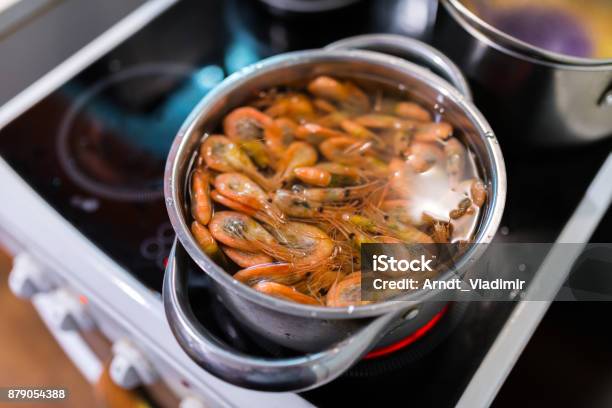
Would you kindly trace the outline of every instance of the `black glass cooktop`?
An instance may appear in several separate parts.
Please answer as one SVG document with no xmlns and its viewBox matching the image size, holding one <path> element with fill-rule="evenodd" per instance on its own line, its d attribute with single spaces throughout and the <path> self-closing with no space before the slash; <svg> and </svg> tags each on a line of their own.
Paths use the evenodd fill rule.
<svg viewBox="0 0 612 408">
<path fill-rule="evenodd" d="M 99 247 L 151 289 L 160 291 L 164 265 L 174 235 L 168 222 L 162 196 L 162 178 L 166 154 L 179 127 L 198 100 L 229 74 L 265 57 L 289 50 L 319 47 L 344 37 L 370 31 L 400 30 L 402 25 L 393 12 L 403 3 L 396 0 L 364 1 L 340 11 L 304 17 L 270 12 L 258 2 L 249 0 L 215 1 L 192 0 L 180 2 L 36 105 L 19 118 L 0 131 L 0 155 L 53 207 Z"/>
<path fill-rule="evenodd" d="M 361 1 L 341 11 L 309 16 L 271 13 L 258 2 L 251 0 L 194 0 L 180 2 L 135 35 L 97 61 L 0 131 L 0 154 L 39 195 L 102 250 L 149 288 L 160 293 L 165 260 L 174 235 L 168 221 L 162 194 L 162 178 L 166 154 L 177 130 L 196 102 L 227 75 L 264 57 L 289 50 L 319 47 L 347 36 L 370 32 L 404 32 L 419 25 L 417 19 L 427 17 L 422 8 L 434 6 L 436 1 L 406 0 L 385 0 Z M 367 380 L 368 386 L 358 387 L 363 378 L 346 377 L 303 396 L 319 406 L 397 403 L 399 388 L 407 405 L 453 407 L 513 307 L 511 302 L 480 303 L 470 305 L 461 321 L 434 353 L 398 373 Z M 593 146 L 556 151 L 535 151 L 505 138 L 500 141 L 506 160 L 508 175 L 508 202 L 497 240 L 513 242 L 553 242 L 585 192 L 586 188 L 610 150 L 610 141 Z"/>
</svg>

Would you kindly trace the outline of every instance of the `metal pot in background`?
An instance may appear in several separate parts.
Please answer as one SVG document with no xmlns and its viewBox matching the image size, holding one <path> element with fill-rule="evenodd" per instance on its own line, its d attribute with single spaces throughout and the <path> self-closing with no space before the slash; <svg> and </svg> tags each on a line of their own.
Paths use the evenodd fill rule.
<svg viewBox="0 0 612 408">
<path fill-rule="evenodd" d="M 505 143 L 512 147 L 513 143 L 546 146 L 573 145 L 596 141 L 612 135 L 612 59 L 592 59 L 573 57 L 547 51 L 519 40 L 488 24 L 471 12 L 458 0 L 441 0 L 433 38 L 434 45 L 450 57 L 462 70 L 470 82 L 476 103 Z"/>
<path fill-rule="evenodd" d="M 335 378 L 359 360 L 362 355 L 377 345 L 386 344 L 413 332 L 443 307 L 432 290 L 410 293 L 397 302 L 383 302 L 354 307 L 335 308 L 317 307 L 289 302 L 260 293 L 238 282 L 203 253 L 190 232 L 187 182 L 194 155 L 204 135 L 215 131 L 221 118 L 234 107 L 240 106 L 253 95 L 262 90 L 318 75 L 333 75 L 345 78 L 365 77 L 395 86 L 402 85 L 415 98 L 428 107 L 436 105 L 444 111 L 445 119 L 455 126 L 457 136 L 468 145 L 477 157 L 483 179 L 488 188 L 488 199 L 475 239 L 479 243 L 489 243 L 499 226 L 505 201 L 506 187 L 505 166 L 498 143 L 489 125 L 471 102 L 471 98 L 459 71 L 444 55 L 422 43 L 402 37 L 368 36 L 333 45 L 328 49 L 294 52 L 273 57 L 246 68 L 228 78 L 201 101 L 180 129 L 169 154 L 165 176 L 165 195 L 169 217 L 178 237 L 168 263 L 163 288 L 164 305 L 169 324 L 179 343 L 190 357 L 209 372 L 231 383 L 249 388 L 272 391 L 304 390 L 321 385 Z M 198 322 L 190 308 L 186 285 L 186 268 L 188 256 L 213 279 L 215 290 L 235 318 L 257 334 L 282 346 L 308 353 L 299 357 L 283 359 L 268 359 L 241 354 L 220 342 Z M 349 49 L 344 47 L 383 49 L 424 64 L 446 79 L 420 66 L 400 58 L 379 52 Z M 462 270 L 469 264 L 468 259 L 477 259 L 479 250 L 475 248 L 456 261 L 457 270 Z M 445 280 L 455 276 L 452 270 L 438 279 Z"/>
<path fill-rule="evenodd" d="M 351 5 L 362 0 L 260 0 L 260 1 L 276 11 L 282 12 L 305 13 L 318 13 L 340 9 Z"/>
</svg>

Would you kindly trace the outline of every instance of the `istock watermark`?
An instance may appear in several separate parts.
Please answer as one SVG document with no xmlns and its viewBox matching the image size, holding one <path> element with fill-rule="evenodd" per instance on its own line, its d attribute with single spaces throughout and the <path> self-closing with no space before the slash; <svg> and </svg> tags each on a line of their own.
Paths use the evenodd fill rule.
<svg viewBox="0 0 612 408">
<path fill-rule="evenodd" d="M 396 300 L 411 300 L 426 295 L 439 300 L 504 301 L 513 300 L 612 301 L 612 244 L 604 243 L 593 244 L 511 243 L 469 244 L 458 243 L 454 244 L 363 244 L 361 250 L 361 300 L 373 301 Z M 578 258 L 561 256 L 565 254 L 579 253 Z M 551 288 L 556 290 L 540 290 L 543 288 Z M 557 256 L 549 256 L 554 252 Z"/>
</svg>

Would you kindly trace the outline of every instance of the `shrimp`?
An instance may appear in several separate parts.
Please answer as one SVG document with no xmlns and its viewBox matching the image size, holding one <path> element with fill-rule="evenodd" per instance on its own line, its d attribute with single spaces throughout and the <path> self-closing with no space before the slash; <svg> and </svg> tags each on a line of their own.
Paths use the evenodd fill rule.
<svg viewBox="0 0 612 408">
<path fill-rule="evenodd" d="M 321 139 L 325 139 L 335 137 L 340 137 L 347 136 L 346 134 L 326 127 L 320 125 L 315 123 L 307 123 L 298 127 L 295 132 L 296 137 L 302 139 L 315 143 Z"/>
<path fill-rule="evenodd" d="M 336 137 L 325 140 L 319 145 L 319 149 L 323 156 L 332 162 L 347 165 L 363 165 L 372 169 L 381 171 L 387 169 L 385 163 L 376 157 L 365 154 L 369 153 L 373 153 L 373 147 L 371 141 L 357 141 L 351 137 L 346 136 L 344 137 Z"/>
<path fill-rule="evenodd" d="M 216 177 L 214 181 L 214 185 L 217 191 L 222 195 L 234 201 L 256 210 L 264 212 L 270 219 L 280 223 L 284 222 L 284 214 L 274 205 L 268 201 L 268 196 L 260 186 L 247 177 L 239 173 L 225 173 Z"/>
<path fill-rule="evenodd" d="M 477 207 L 482 207 L 486 201 L 487 195 L 487 191 L 482 181 L 478 180 L 479 179 L 474 179 L 471 185 L 470 189 L 470 193 L 472 200 Z"/>
<path fill-rule="evenodd" d="M 365 127 L 358 123 L 348 119 L 344 119 L 339 125 L 350 135 L 359 139 L 376 139 L 379 137 Z"/>
<path fill-rule="evenodd" d="M 319 110 L 326 113 L 332 113 L 337 112 L 337 108 L 331 103 L 327 101 L 324 99 L 319 98 L 315 98 L 313 102 L 314 106 Z"/>
<path fill-rule="evenodd" d="M 332 112 L 318 119 L 314 119 L 311 123 L 315 123 L 321 126 L 328 128 L 340 128 L 343 121 L 347 119 L 347 115 L 343 113 L 336 111 L 337 112 Z"/>
<path fill-rule="evenodd" d="M 294 173 L 297 178 L 305 183 L 320 187 L 337 186 L 347 186 L 356 184 L 363 176 L 363 172 L 358 169 L 336 163 L 330 163 L 322 163 L 315 166 L 307 166 L 294 169 Z"/>
<path fill-rule="evenodd" d="M 256 210 L 239 202 L 233 200 L 221 194 L 216 190 L 211 191 L 211 196 L 212 200 L 230 209 L 244 213 L 255 218 L 262 218 L 267 220 L 266 216 L 259 211 Z"/>
<path fill-rule="evenodd" d="M 417 122 L 400 118 L 394 116 L 381 114 L 368 114 L 355 118 L 356 123 L 367 128 L 380 129 L 391 129 L 412 130 L 417 126 Z"/>
<path fill-rule="evenodd" d="M 200 154 L 209 168 L 221 172 L 230 172 L 235 171 L 242 172 L 252 179 L 267 190 L 273 187 L 272 182 L 264 177 L 257 169 L 248 156 L 234 143 L 224 136 L 216 135 L 206 137 L 200 150 Z"/>
<path fill-rule="evenodd" d="M 214 214 L 210 222 L 209 227 L 211 235 L 218 241 L 227 246 L 244 251 L 251 252 L 258 251 L 257 246 L 278 246 L 276 239 L 264 228 L 260 224 L 250 217 L 241 213 L 230 211 L 219 211 Z"/>
<path fill-rule="evenodd" d="M 266 141 L 266 145 L 273 153 L 279 157 L 284 153 L 287 148 L 293 141 L 298 125 L 292 120 L 288 118 L 279 118 L 274 120 L 274 126 L 270 126 L 266 131 L 265 135 Z"/>
<path fill-rule="evenodd" d="M 217 256 L 219 252 L 219 248 L 215 240 L 207 228 L 201 224 L 197 221 L 193 221 L 191 225 L 191 231 L 198 245 L 204 253 L 211 257 Z"/>
<path fill-rule="evenodd" d="M 367 111 L 370 107 L 370 102 L 368 97 L 364 92 L 351 82 L 340 82 L 328 76 L 320 76 L 311 81 L 307 87 L 309 92 L 317 97 L 339 103 L 345 109 L 353 111 Z"/>
<path fill-rule="evenodd" d="M 224 131 L 228 138 L 235 142 L 246 140 L 263 140 L 265 129 L 273 123 L 273 119 L 269 116 L 252 107 L 241 107 L 234 110 L 227 115 L 223 122 Z"/>
<path fill-rule="evenodd" d="M 445 122 L 440 122 L 434 123 L 419 124 L 414 134 L 414 140 L 422 142 L 435 142 L 441 140 L 445 140 L 449 138 L 452 134 L 453 130 L 451 125 Z"/>
<path fill-rule="evenodd" d="M 413 142 L 409 148 L 404 154 L 407 158 L 407 161 L 414 171 L 418 173 L 422 173 L 428 170 L 439 162 L 444 161 L 444 152 L 437 146 L 435 144 L 422 142 Z"/>
<path fill-rule="evenodd" d="M 201 169 L 197 169 L 192 172 L 191 195 L 191 212 L 194 219 L 203 225 L 207 225 L 210 220 L 212 213 L 212 205 L 210 195 L 210 177 L 209 173 Z"/>
<path fill-rule="evenodd" d="M 222 246 L 223 252 L 235 263 L 242 268 L 246 268 L 262 264 L 267 264 L 273 262 L 273 258 L 267 255 L 260 252 L 256 253 L 239 250 L 231 247 L 226 246 Z"/>
<path fill-rule="evenodd" d="M 270 167 L 271 161 L 268 152 L 262 142 L 264 135 L 270 127 L 274 126 L 273 120 L 263 113 L 252 107 L 242 107 L 234 110 L 224 118 L 224 131 L 228 138 L 239 145 L 255 162 L 259 167 Z"/>
<path fill-rule="evenodd" d="M 325 187 L 329 185 L 332 179 L 332 175 L 329 171 L 315 167 L 311 166 L 307 166 L 303 167 L 298 167 L 294 169 L 294 173 L 297 178 L 306 183 L 317 186 Z"/>
<path fill-rule="evenodd" d="M 304 188 L 300 186 L 294 186 L 293 191 L 297 196 L 313 202 L 334 202 L 352 200 L 365 197 L 373 192 L 376 188 L 380 187 L 380 183 L 376 182 L 370 182 L 372 183 L 349 187 L 314 188 Z"/>
<path fill-rule="evenodd" d="M 265 141 L 265 144 L 272 153 L 278 155 L 282 154 L 284 150 L 283 139 L 283 131 L 271 117 L 252 107 L 242 107 L 236 109 L 226 116 L 223 123 L 224 130 L 229 139 L 235 142 L 241 142 L 252 149 L 254 145 L 261 146 L 261 140 Z M 257 147 L 254 151 L 261 151 L 261 147 Z"/>
<path fill-rule="evenodd" d="M 361 305 L 369 303 L 371 302 L 361 301 L 361 272 L 355 272 L 348 275 L 338 282 L 333 285 L 327 294 L 326 299 L 326 305 L 330 307 L 343 307 Z"/>
<path fill-rule="evenodd" d="M 329 162 L 324 162 L 316 165 L 315 167 L 321 170 L 329 172 L 331 175 L 331 180 L 328 186 L 347 186 L 354 185 L 367 178 L 371 175 L 367 172 L 354 166 L 343 165 L 339 163 Z"/>
<path fill-rule="evenodd" d="M 328 221 L 337 216 L 340 211 L 350 211 L 355 208 L 350 204 L 338 206 L 337 203 L 331 203 L 334 205 L 328 205 L 327 203 L 310 200 L 294 191 L 279 189 L 274 194 L 273 203 L 283 211 L 288 216 L 298 218 L 302 218 L 314 220 Z"/>
<path fill-rule="evenodd" d="M 293 288 L 276 282 L 261 281 L 253 286 L 253 289 L 271 296 L 290 301 L 302 304 L 313 305 L 320 305 L 320 303 L 317 299 L 299 292 Z"/>
<path fill-rule="evenodd" d="M 313 273 L 307 273 L 305 279 L 294 285 L 297 290 L 304 293 L 309 293 L 317 297 L 321 296 L 328 292 L 329 288 L 337 281 L 341 271 L 324 270 L 320 270 Z"/>
<path fill-rule="evenodd" d="M 419 105 L 413 102 L 407 102 L 403 101 L 396 104 L 394 108 L 394 113 L 399 116 L 403 118 L 411 119 L 423 122 L 431 122 L 432 118 L 430 113 Z"/>
<path fill-rule="evenodd" d="M 291 285 L 297 282 L 303 278 L 303 273 L 295 273 L 291 264 L 284 262 L 282 263 L 272 263 L 257 265 L 243 269 L 232 276 L 237 280 L 248 285 L 253 285 L 262 281 L 270 281 L 283 284 Z"/>
<path fill-rule="evenodd" d="M 266 109 L 265 114 L 271 117 L 281 117 L 281 116 L 290 118 L 294 120 L 301 121 L 313 117 L 315 112 L 313 104 L 307 96 L 303 94 L 287 94 L 277 98 L 275 102 L 271 106 Z"/>
<path fill-rule="evenodd" d="M 310 166 L 316 163 L 317 159 L 317 152 L 310 144 L 302 142 L 293 142 L 286 151 L 284 156 L 280 162 L 274 177 L 274 181 L 275 185 L 279 185 L 284 181 L 292 177 L 294 173 L 293 170 L 298 167 Z"/>
<path fill-rule="evenodd" d="M 280 227 L 276 232 L 277 239 L 283 247 L 288 248 L 292 251 L 292 257 L 283 259 L 291 262 L 298 267 L 320 267 L 330 261 L 329 257 L 332 253 L 334 249 L 334 243 L 326 233 L 320 229 L 312 225 L 298 222 L 290 222 Z M 283 254 L 279 254 L 281 258 Z"/>
<path fill-rule="evenodd" d="M 320 203 L 314 203 L 308 202 L 305 198 L 297 196 L 296 194 L 288 190 L 279 189 L 274 194 L 273 199 L 273 203 L 278 207 L 286 214 L 291 217 L 304 218 L 313 218 L 319 216 L 319 207 L 322 210 Z"/>
<path fill-rule="evenodd" d="M 427 234 L 423 232 L 411 225 L 405 224 L 396 219 L 391 217 L 387 222 L 387 226 L 393 231 L 393 235 L 399 239 L 406 243 L 412 243 L 433 244 L 434 242 L 432 238 Z"/>
<path fill-rule="evenodd" d="M 432 237 L 435 243 L 448 243 L 450 239 L 452 228 L 452 224 L 445 222 L 435 221 L 432 227 Z"/>
<path fill-rule="evenodd" d="M 462 143 L 455 138 L 449 138 L 444 145 L 444 153 L 446 157 L 446 170 L 454 185 L 463 177 L 465 168 L 467 152 Z"/>
<path fill-rule="evenodd" d="M 217 240 L 227 246 L 249 252 L 261 252 L 281 261 L 289 262 L 296 271 L 304 271 L 312 267 L 321 266 L 330 261 L 329 256 L 333 251 L 334 243 L 325 232 L 314 226 L 296 222 L 289 222 L 281 226 L 274 231 L 274 236 L 251 217 L 237 212 L 223 211 L 214 214 L 209 226 L 212 236 Z"/>
</svg>

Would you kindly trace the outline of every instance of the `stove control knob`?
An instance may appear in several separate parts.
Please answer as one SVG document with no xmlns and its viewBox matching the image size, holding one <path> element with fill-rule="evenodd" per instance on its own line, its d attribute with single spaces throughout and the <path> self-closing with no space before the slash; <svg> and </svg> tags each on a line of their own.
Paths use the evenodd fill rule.
<svg viewBox="0 0 612 408">
<path fill-rule="evenodd" d="M 204 403 L 195 397 L 190 396 L 181 400 L 179 404 L 179 408 L 204 408 L 206 407 Z"/>
<path fill-rule="evenodd" d="M 91 330 L 95 325 L 93 320 L 89 314 L 85 305 L 81 303 L 77 297 L 66 289 L 58 289 L 51 294 L 50 308 L 49 313 L 52 324 L 59 329 L 66 331 L 79 330 L 84 331 Z"/>
<path fill-rule="evenodd" d="M 141 352 L 127 340 L 119 340 L 114 343 L 112 348 L 113 356 L 110 366 L 110 377 L 116 385 L 125 389 L 132 389 L 141 385 L 149 385 L 153 383 L 157 380 L 157 375 L 153 366 L 149 363 Z"/>
<path fill-rule="evenodd" d="M 13 267 L 8 279 L 8 283 L 12 293 L 21 298 L 27 299 L 31 298 L 35 294 L 49 291 L 52 287 L 52 283 L 45 274 L 39 263 L 35 260 L 26 251 L 16 255 L 13 261 Z"/>
</svg>

